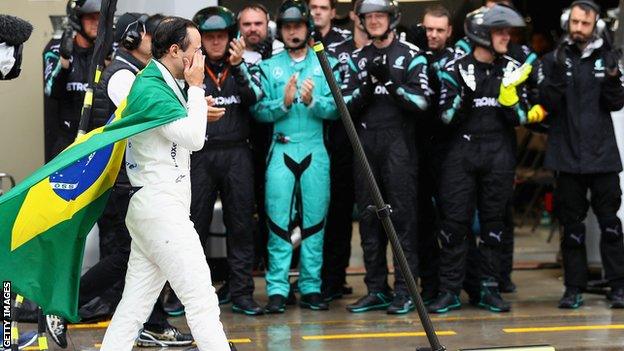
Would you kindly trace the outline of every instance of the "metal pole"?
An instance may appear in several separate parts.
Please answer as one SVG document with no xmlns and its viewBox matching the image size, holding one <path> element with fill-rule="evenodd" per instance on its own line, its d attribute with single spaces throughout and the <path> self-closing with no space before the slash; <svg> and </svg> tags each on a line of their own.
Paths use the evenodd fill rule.
<svg viewBox="0 0 624 351">
<path fill-rule="evenodd" d="M 91 63 L 89 69 L 90 74 L 87 89 L 85 94 L 77 136 L 84 135 L 87 131 L 90 121 L 94 87 L 99 83 L 106 55 L 111 47 L 112 49 L 113 35 L 114 14 L 116 9 L 117 0 L 103 0 L 101 5 L 100 14 L 101 19 L 98 26 L 97 37 L 94 46 L 94 51 Z"/>
<path fill-rule="evenodd" d="M 355 155 L 355 161 L 361 170 L 365 174 L 370 191 L 372 195 L 377 216 L 380 220 L 391 244 L 392 251 L 394 256 L 398 262 L 400 270 L 406 282 L 407 287 L 412 298 L 431 347 L 430 350 L 437 351 L 443 351 L 447 349 L 441 345 L 434 328 L 423 301 L 417 289 L 417 285 L 413 275 L 409 267 L 399 240 L 390 217 L 392 211 L 390 205 L 385 203 L 370 167 L 348 110 L 345 104 L 339 87 L 335 79 L 330 65 L 319 37 L 320 31 L 316 30 L 314 49 L 315 51 L 339 112 Z"/>
</svg>

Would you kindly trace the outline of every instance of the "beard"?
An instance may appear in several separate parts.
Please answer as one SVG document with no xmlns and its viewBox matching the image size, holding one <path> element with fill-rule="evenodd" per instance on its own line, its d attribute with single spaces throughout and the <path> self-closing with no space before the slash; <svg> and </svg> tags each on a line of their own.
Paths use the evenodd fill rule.
<svg viewBox="0 0 624 351">
<path fill-rule="evenodd" d="M 582 35 L 584 34 L 577 32 L 575 32 L 570 35 L 570 36 L 573 42 L 577 43 L 578 44 L 584 44 L 588 42 L 590 38 L 588 36 Z"/>
</svg>

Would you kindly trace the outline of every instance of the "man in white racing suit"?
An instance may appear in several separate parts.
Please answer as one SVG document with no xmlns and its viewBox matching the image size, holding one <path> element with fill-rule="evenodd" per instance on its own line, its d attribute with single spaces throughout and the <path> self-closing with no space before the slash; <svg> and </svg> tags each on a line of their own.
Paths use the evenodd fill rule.
<svg viewBox="0 0 624 351">
<path fill-rule="evenodd" d="M 130 200 L 126 222 L 132 241 L 123 297 L 107 330 L 101 347 L 102 351 L 120 351 L 131 350 L 138 331 L 148 316 L 166 280 L 186 307 L 186 317 L 199 350 L 222 351 L 230 350 L 219 316 L 218 300 L 211 282 L 211 274 L 196 232 L 190 218 L 191 185 L 190 180 L 190 153 L 203 148 L 207 117 L 209 121 L 219 120 L 225 109 L 212 107 L 211 97 L 205 98 L 202 86 L 204 78 L 204 58 L 201 52 L 201 37 L 193 22 L 177 17 L 164 18 L 154 34 L 152 52 L 154 58 L 138 76 L 129 95 L 126 108 L 132 109 L 131 104 L 144 104 L 140 108 L 158 109 L 173 116 L 187 115 L 172 122 L 136 135 L 129 139 L 126 157 L 126 166 L 129 179 L 135 190 Z M 186 97 L 185 84 L 188 88 Z"/>
</svg>

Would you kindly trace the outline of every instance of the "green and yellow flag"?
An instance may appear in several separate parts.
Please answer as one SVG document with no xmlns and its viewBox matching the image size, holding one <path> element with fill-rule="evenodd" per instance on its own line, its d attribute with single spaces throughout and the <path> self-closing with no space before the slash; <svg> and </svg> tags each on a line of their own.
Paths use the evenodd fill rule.
<svg viewBox="0 0 624 351">
<path fill-rule="evenodd" d="M 40 305 L 46 314 L 60 315 L 74 322 L 79 320 L 77 303 L 84 245 L 86 236 L 102 213 L 122 163 L 126 138 L 186 116 L 185 96 L 166 69 L 153 60 L 139 73 L 127 98 L 115 112 L 108 124 L 82 136 L 56 157 L 0 198 L 0 280 L 11 281 L 15 291 Z"/>
</svg>

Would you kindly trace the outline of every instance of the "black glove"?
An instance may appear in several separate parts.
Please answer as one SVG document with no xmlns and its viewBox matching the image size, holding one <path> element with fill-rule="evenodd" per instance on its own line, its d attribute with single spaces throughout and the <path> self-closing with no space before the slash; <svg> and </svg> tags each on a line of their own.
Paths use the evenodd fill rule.
<svg viewBox="0 0 624 351">
<path fill-rule="evenodd" d="M 390 79 L 390 73 L 389 68 L 386 61 L 386 55 L 376 57 L 370 62 L 367 70 L 369 75 L 370 75 L 380 82 L 382 84 L 386 84 Z"/>
<path fill-rule="evenodd" d="M 609 75 L 613 76 L 617 75 L 617 71 L 619 70 L 619 62 L 622 57 L 622 53 L 620 49 L 613 49 L 609 50 L 605 50 L 603 53 L 603 58 L 606 70 Z"/>
<path fill-rule="evenodd" d="M 70 59 L 72 55 L 73 51 L 74 39 L 74 31 L 72 27 L 68 26 L 64 31 L 61 39 L 59 51 L 61 57 L 65 59 Z"/>
<path fill-rule="evenodd" d="M 372 97 L 374 93 L 374 84 L 372 83 L 371 76 L 372 75 L 368 74 L 366 80 L 361 84 L 359 88 L 360 94 L 364 99 L 368 99 Z"/>
</svg>

